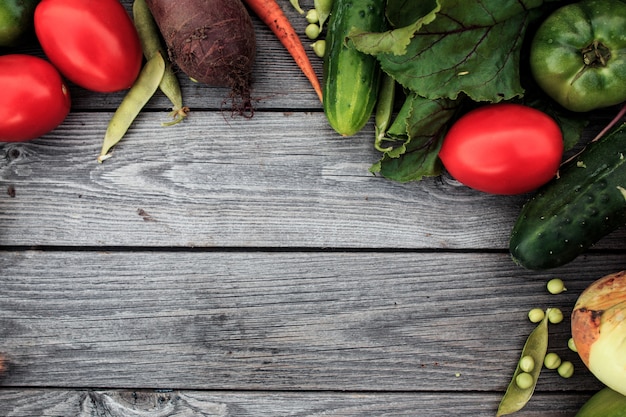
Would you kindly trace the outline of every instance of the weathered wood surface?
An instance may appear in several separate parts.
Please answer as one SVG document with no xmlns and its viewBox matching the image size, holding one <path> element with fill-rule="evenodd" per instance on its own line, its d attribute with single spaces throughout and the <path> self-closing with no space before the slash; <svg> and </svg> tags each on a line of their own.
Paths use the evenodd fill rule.
<svg viewBox="0 0 626 417">
<path fill-rule="evenodd" d="M 87 251 L 78 253 L 63 251 L 20 251 L 3 253 L 1 268 L 6 277 L 2 297 L 2 324 L 8 336 L 3 342 L 12 354 L 10 360 L 14 367 L 4 383 L 29 385 L 127 387 L 137 383 L 141 387 L 252 389 L 361 390 L 464 390 L 470 385 L 473 390 L 498 390 L 508 378 L 508 372 L 518 353 L 516 348 L 534 326 L 525 319 L 529 308 L 560 304 L 566 314 L 586 280 L 581 276 L 611 271 L 604 263 L 618 261 L 620 257 L 590 256 L 557 272 L 568 281 L 569 291 L 556 298 L 546 293 L 543 285 L 553 273 L 535 274 L 518 271 L 504 254 L 393 253 L 362 252 L 171 251 Z M 588 389 L 594 386 L 581 371 L 572 384 L 557 384 L 558 378 L 547 375 L 545 390 Z M 553 326 L 554 349 L 575 359 L 567 350 L 568 323 Z"/>
<path fill-rule="evenodd" d="M 38 141 L 4 146 L 6 158 L 0 167 L 5 188 L 12 187 L 15 197 L 4 199 L 5 226 L 1 232 L 5 243 L 14 245 L 113 246 L 145 246 L 220 247 L 305 247 L 504 248 L 513 219 L 522 200 L 518 198 L 494 198 L 470 191 L 445 180 L 429 180 L 419 184 L 397 184 L 372 175 L 367 170 L 376 157 L 369 139 L 370 129 L 352 139 L 341 139 L 327 129 L 323 113 L 285 113 L 258 112 L 252 120 L 225 120 L 223 115 L 213 112 L 192 114 L 184 126 L 159 127 L 164 114 L 145 114 L 103 165 L 95 162 L 101 145 L 100 132 L 106 129 L 107 117 L 94 113 L 74 113 L 56 132 Z"/>
<path fill-rule="evenodd" d="M 218 112 L 196 112 L 182 125 L 164 128 L 159 125 L 166 113 L 144 113 L 105 163 L 95 163 L 110 113 L 72 113 L 63 125 L 46 137 L 32 142 L 3 145 L 0 151 L 4 156 L 0 163 L 3 227 L 1 233 L 4 244 L 23 246 L 116 246 L 361 248 L 506 249 L 510 228 L 526 196 L 505 197 L 493 196 L 467 189 L 446 176 L 417 183 L 399 184 L 373 175 L 367 170 L 379 155 L 372 148 L 372 129 L 368 128 L 353 138 L 343 139 L 329 129 L 322 113 L 278 112 L 259 112 L 251 119 L 232 119 Z M 622 232 L 601 242 L 603 247 L 625 248 Z"/>
<path fill-rule="evenodd" d="M 34 142 L 0 145 L 0 353 L 6 356 L 8 369 L 0 378 L 0 416 L 100 416 L 133 417 L 180 416 L 493 416 L 513 370 L 525 338 L 533 326 L 525 317 L 531 307 L 559 306 L 568 315 L 578 294 L 592 280 L 625 267 L 624 230 L 615 232 L 573 263 L 552 271 L 530 272 L 513 265 L 507 251 L 508 233 L 526 196 L 502 197 L 471 191 L 445 176 L 416 183 L 396 184 L 367 172 L 379 156 L 372 146 L 372 125 L 352 138 L 340 138 L 328 127 L 314 92 L 272 35 L 255 19 L 259 43 L 254 89 L 258 109 L 252 120 L 231 116 L 223 104 L 228 91 L 195 84 L 181 77 L 186 103 L 193 108 L 189 119 L 175 127 L 161 128 L 169 103 L 157 94 L 107 161 L 96 163 L 106 125 L 123 94 L 95 94 L 73 87 L 73 112 L 59 128 Z M 543 371 L 534 398 L 519 416 L 570 417 L 600 385 L 566 346 L 570 324 L 551 325 L 551 349 L 572 360 L 578 371 L 567 381 L 548 371 Z M 567 281 L 568 291 L 555 297 L 546 293 L 545 282 L 556 275 Z M 302 32 L 305 22 L 282 2 Z M 605 120 L 600 114 L 588 135 Z"/>
<path fill-rule="evenodd" d="M 260 391 L 252 393 L 192 391 L 175 391 L 159 392 L 139 390 L 125 391 L 75 390 L 44 390 L 38 389 L 14 390 L 9 389 L 0 391 L 0 411 L 7 411 L 6 417 L 106 416 L 159 417 L 247 417 L 268 416 L 277 417 L 300 416 L 314 417 L 323 416 L 359 417 L 368 416 L 391 416 L 404 417 L 427 416 L 493 416 L 492 403 L 499 401 L 498 394 L 478 395 L 474 393 L 373 393 L 283 392 Z M 572 417 L 584 402 L 582 397 L 569 394 L 555 396 L 538 393 L 522 415 L 529 417 Z M 8 403 L 15 406 L 10 410 L 4 406 Z"/>
<path fill-rule="evenodd" d="M 67 391 L 98 387 L 126 391 L 129 387 L 203 391 L 201 397 L 220 390 L 252 393 L 246 401 L 258 401 L 264 397 L 255 391 L 277 392 L 299 401 L 315 392 L 333 393 L 334 407 L 350 406 L 379 415 L 405 415 L 407 406 L 420 407 L 423 400 L 436 407 L 430 415 L 493 415 L 499 392 L 506 386 L 521 345 L 533 326 L 524 318 L 531 307 L 560 305 L 566 313 L 589 276 L 610 272 L 623 256 L 590 255 L 557 271 L 568 283 L 569 291 L 557 297 L 547 294 L 543 286 L 552 273 L 539 274 L 522 271 L 512 265 L 506 254 L 337 252 L 195 251 L 93 251 L 77 252 L 61 251 L 7 251 L 2 253 L 3 289 L 0 301 L 3 344 L 11 368 L 1 382 L 9 391 L 0 391 L 0 414 L 12 415 L 26 405 L 18 405 L 34 395 L 29 390 L 93 400 L 94 395 Z M 551 349 L 574 361 L 579 370 L 571 380 L 563 380 L 553 372 L 544 371 L 538 385 L 539 399 L 535 407 L 553 407 L 556 416 L 574 406 L 564 398 L 585 398 L 600 385 L 583 370 L 575 355 L 567 350 L 568 323 L 551 326 Z M 383 412 L 386 393 L 401 400 Z M 370 399 L 365 406 L 353 401 L 363 395 Z M 66 399 L 49 406 L 71 408 Z M 19 395 L 16 389 L 21 386 L 30 388 Z M 241 392 L 233 402 L 247 397 Z M 113 412 L 104 415 L 136 415 Z"/>
</svg>

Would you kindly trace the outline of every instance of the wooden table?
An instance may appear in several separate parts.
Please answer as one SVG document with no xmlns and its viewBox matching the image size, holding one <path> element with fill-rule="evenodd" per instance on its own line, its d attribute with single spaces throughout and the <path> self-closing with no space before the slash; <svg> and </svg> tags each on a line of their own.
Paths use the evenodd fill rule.
<svg viewBox="0 0 626 417">
<path fill-rule="evenodd" d="M 229 91 L 192 83 L 181 74 L 183 94 L 192 111 L 185 123 L 166 128 L 168 101 L 158 93 L 105 163 L 96 163 L 106 125 L 124 94 L 95 94 L 72 86 L 73 110 L 64 123 L 54 131 L 32 142 L 0 144 L 0 348 L 9 368 L 0 378 L 0 416 L 144 416 L 367 416 L 493 416 L 514 369 L 524 340 L 534 326 L 525 316 L 532 307 L 558 306 L 568 315 L 579 293 L 594 279 L 624 268 L 624 232 L 615 232 L 573 263 L 553 271 L 531 272 L 512 264 L 507 248 L 510 228 L 527 196 L 501 197 L 473 191 L 445 176 L 416 183 L 395 183 L 367 172 L 380 155 L 373 149 L 373 125 L 352 138 L 341 138 L 329 128 L 314 92 L 272 34 L 255 18 L 259 46 L 254 79 L 255 117 L 232 117 L 223 103 Z M 532 400 L 518 416 L 569 417 L 601 386 L 567 347 L 569 322 L 551 326 L 550 348 L 576 364 L 576 374 L 569 380 L 544 369 Z M 548 294 L 544 285 L 552 277 L 562 277 L 569 290 L 557 296 Z M 302 34 L 306 22 L 282 2 Z M 322 63 L 312 56 L 318 72 Z"/>
</svg>

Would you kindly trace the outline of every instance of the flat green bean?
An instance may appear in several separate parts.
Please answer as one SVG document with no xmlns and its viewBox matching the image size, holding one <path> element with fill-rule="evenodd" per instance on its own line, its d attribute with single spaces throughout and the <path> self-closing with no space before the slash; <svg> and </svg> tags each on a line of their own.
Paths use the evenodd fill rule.
<svg viewBox="0 0 626 417">
<path fill-rule="evenodd" d="M 496 415 L 497 417 L 513 413 L 523 408 L 530 399 L 534 391 L 546 354 L 548 346 L 548 315 L 546 312 L 545 316 L 530 334 L 526 341 L 512 379 L 499 405 Z M 532 375 L 532 380 L 529 385 L 520 387 L 516 379 L 520 374 L 525 372 L 520 365 L 521 359 L 528 356 L 532 358 L 536 366 L 526 373 Z"/>
<path fill-rule="evenodd" d="M 101 152 L 97 159 L 100 164 L 110 157 L 109 150 L 121 140 L 134 120 L 159 87 L 161 81 L 165 70 L 165 59 L 158 53 L 146 62 L 137 79 L 120 104 L 109 123 L 106 131 Z"/>
<path fill-rule="evenodd" d="M 183 105 L 182 93 L 178 79 L 169 60 L 167 59 L 166 50 L 162 42 L 159 30 L 149 8 L 144 0 L 135 0 L 133 3 L 133 17 L 135 26 L 139 35 L 144 55 L 148 61 L 157 53 L 160 53 L 165 60 L 165 70 L 159 88 L 172 103 L 172 110 L 171 114 L 174 119 L 172 122 L 163 123 L 163 125 L 170 125 L 178 123 L 187 115 L 189 108 Z"/>
</svg>

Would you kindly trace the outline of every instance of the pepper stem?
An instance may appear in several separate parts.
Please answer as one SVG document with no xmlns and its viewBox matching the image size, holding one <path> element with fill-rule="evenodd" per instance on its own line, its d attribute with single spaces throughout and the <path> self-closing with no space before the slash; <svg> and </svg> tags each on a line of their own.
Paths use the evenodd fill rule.
<svg viewBox="0 0 626 417">
<path fill-rule="evenodd" d="M 580 50 L 584 66 L 576 75 L 572 81 L 572 85 L 588 68 L 594 68 L 605 67 L 611 56 L 610 49 L 598 40 L 594 40 L 591 44 Z"/>
<path fill-rule="evenodd" d="M 611 53 L 609 48 L 608 48 L 598 40 L 594 40 L 590 45 L 586 47 L 581 50 L 582 55 L 584 64 L 591 67 L 602 67 L 606 66 L 607 62 L 611 57 Z"/>
</svg>

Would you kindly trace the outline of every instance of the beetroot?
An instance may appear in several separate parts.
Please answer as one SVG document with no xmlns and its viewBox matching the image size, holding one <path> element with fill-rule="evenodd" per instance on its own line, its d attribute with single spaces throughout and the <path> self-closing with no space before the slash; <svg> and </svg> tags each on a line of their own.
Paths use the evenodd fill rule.
<svg viewBox="0 0 626 417">
<path fill-rule="evenodd" d="M 241 0 L 145 0 L 166 43 L 170 59 L 189 77 L 199 82 L 214 86 L 231 87 L 235 105 L 241 112 L 250 110 L 250 88 L 252 69 L 256 54 L 256 39 L 251 18 Z"/>
</svg>

